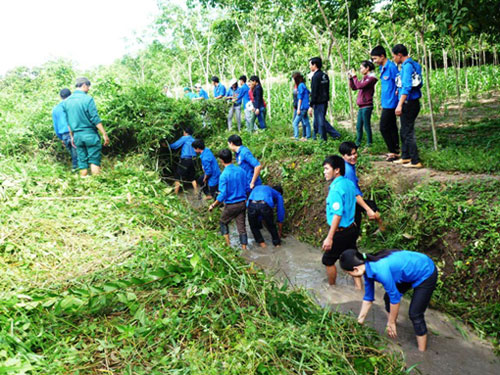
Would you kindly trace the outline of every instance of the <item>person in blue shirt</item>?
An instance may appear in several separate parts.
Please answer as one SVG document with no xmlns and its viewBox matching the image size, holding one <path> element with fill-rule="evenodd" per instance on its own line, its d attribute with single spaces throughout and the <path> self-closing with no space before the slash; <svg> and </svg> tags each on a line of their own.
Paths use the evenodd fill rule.
<svg viewBox="0 0 500 375">
<path fill-rule="evenodd" d="M 240 85 L 237 98 L 233 101 L 236 103 L 241 103 L 244 113 L 247 127 L 247 129 L 253 129 L 254 119 L 253 104 L 251 104 L 249 90 L 250 92 L 250 87 L 246 84 L 247 78 L 245 75 L 239 76 L 239 85 Z"/>
<path fill-rule="evenodd" d="M 61 141 L 63 145 L 67 149 L 70 154 L 72 161 L 72 170 L 74 171 L 78 170 L 78 159 L 77 154 L 76 147 L 71 136 L 66 113 L 63 107 L 63 101 L 71 95 L 71 91 L 67 88 L 65 88 L 60 91 L 61 102 L 53 108 L 52 113 L 53 124 L 56 135 Z"/>
<path fill-rule="evenodd" d="M 259 161 L 255 158 L 251 152 L 247 147 L 242 145 L 242 140 L 240 136 L 236 135 L 231 135 L 228 139 L 228 146 L 231 151 L 235 152 L 237 164 L 245 171 L 249 190 L 251 190 L 256 186 L 262 184 L 260 174 L 262 167 Z"/>
<path fill-rule="evenodd" d="M 238 83 L 236 79 L 232 79 L 230 83 L 230 87 L 227 91 L 226 95 L 224 99 L 228 101 L 230 105 L 227 120 L 228 127 L 228 131 L 232 130 L 233 117 L 236 117 L 237 124 L 239 133 L 241 130 L 241 100 L 238 102 L 237 100 L 239 93 Z"/>
<path fill-rule="evenodd" d="M 399 159 L 399 136 L 395 111 L 398 103 L 397 90 L 395 80 L 399 72 L 396 65 L 388 59 L 385 48 L 379 45 L 372 49 L 370 54 L 373 62 L 379 66 L 381 87 L 381 104 L 382 110 L 380 120 L 380 131 L 389 151 L 386 160 L 391 162 Z"/>
<path fill-rule="evenodd" d="M 193 100 L 206 100 L 209 98 L 208 94 L 202 87 L 200 83 L 198 83 L 195 85 L 195 89 L 197 93 Z"/>
<path fill-rule="evenodd" d="M 191 91 L 191 88 L 187 87 L 185 87 L 184 90 L 184 97 L 190 100 L 196 98 L 196 94 Z"/>
<path fill-rule="evenodd" d="M 281 243 L 282 226 L 285 216 L 283 193 L 281 186 L 275 186 L 271 187 L 266 185 L 259 185 L 254 188 L 250 194 L 247 203 L 248 219 L 251 230 L 256 242 L 263 248 L 267 247 L 260 230 L 262 220 L 272 237 L 272 241 L 273 245 L 278 247 Z M 273 210 L 276 208 L 277 214 L 278 230 L 276 227 Z"/>
<path fill-rule="evenodd" d="M 325 266 L 329 284 L 334 286 L 336 282 L 337 270 L 335 264 L 343 252 L 348 249 L 356 249 L 356 241 L 359 234 L 354 221 L 356 198 L 355 194 L 356 192 L 354 184 L 344 176 L 345 172 L 345 164 L 343 159 L 335 154 L 326 158 L 323 164 L 325 181 L 332 181 L 329 188 L 329 192 L 326 201 L 326 216 L 327 222 L 330 228 L 322 246 L 323 253 L 322 262 Z M 356 289 L 361 289 L 361 282 L 360 278 L 354 278 L 355 285 Z"/>
<path fill-rule="evenodd" d="M 294 81 L 297 88 L 297 106 L 293 122 L 294 139 L 299 140 L 299 122 L 302 122 L 303 134 L 302 140 L 311 139 L 311 128 L 308 116 L 309 104 L 309 98 L 310 92 L 307 88 L 305 84 L 305 79 L 301 73 L 297 72 L 293 76 Z"/>
<path fill-rule="evenodd" d="M 195 177 L 195 173 L 194 158 L 196 157 L 196 153 L 192 146 L 194 139 L 192 136 L 193 132 L 191 128 L 188 127 L 183 130 L 183 136 L 173 143 L 169 144 L 169 148 L 173 150 L 181 149 L 180 157 L 180 161 L 174 175 L 175 181 L 175 193 L 178 194 L 182 182 L 191 182 L 195 193 L 197 192 L 197 183 Z"/>
<path fill-rule="evenodd" d="M 413 294 L 409 310 L 409 317 L 413 324 L 419 351 L 425 351 L 427 347 L 427 329 L 424 314 L 428 306 L 438 278 L 437 269 L 431 259 L 426 255 L 421 253 L 403 250 L 384 250 L 375 254 L 363 254 L 353 249 L 349 249 L 340 256 L 340 267 L 353 277 L 364 276 L 365 284 L 365 293 L 358 319 L 359 324 L 363 324 L 374 300 L 374 282 L 376 281 L 382 284 L 386 292 L 384 296 L 385 306 L 388 313 L 387 332 L 391 338 L 397 337 L 396 323 L 400 306 L 401 298 L 406 291 L 413 289 Z"/>
<path fill-rule="evenodd" d="M 350 180 L 354 184 L 356 191 L 356 199 L 355 222 L 359 234 L 361 234 L 362 211 L 366 212 L 369 219 L 372 220 L 376 220 L 379 226 L 380 232 L 385 230 L 381 220 L 379 210 L 374 200 L 365 200 L 359 186 L 359 181 L 356 172 L 356 165 L 358 157 L 358 153 L 357 151 L 358 147 L 355 143 L 347 141 L 340 144 L 339 148 L 339 152 L 343 158 L 345 163 L 345 173 L 344 177 Z"/>
<path fill-rule="evenodd" d="M 235 219 L 241 245 L 243 249 L 246 249 L 248 241 L 245 222 L 247 185 L 246 184 L 245 172 L 239 167 L 232 163 L 232 155 L 231 151 L 227 149 L 222 149 L 218 155 L 224 164 L 224 169 L 219 179 L 219 194 L 214 202 L 209 207 L 209 211 L 211 211 L 220 204 L 224 202 L 224 209 L 221 215 L 220 222 L 220 227 L 221 233 L 224 237 L 228 246 L 230 245 L 229 230 L 228 225 L 231 220 Z"/>
<path fill-rule="evenodd" d="M 401 135 L 401 159 L 394 161 L 394 163 L 403 164 L 403 166 L 411 168 L 422 168 L 423 166 L 420 161 L 419 156 L 414 129 L 415 121 L 420 111 L 421 83 L 417 86 L 413 87 L 412 83 L 413 74 L 416 73 L 421 77 L 422 70 L 420 65 L 408 56 L 408 50 L 403 44 L 397 44 L 392 48 L 393 59 L 396 64 L 401 64 L 400 80 L 397 77 L 396 81 L 400 81 L 400 87 L 398 87 L 398 95 L 399 101 L 395 111 L 396 116 L 400 116 L 401 122 L 400 137 Z"/>
<path fill-rule="evenodd" d="M 222 99 L 225 97 L 226 93 L 226 89 L 224 85 L 220 83 L 219 79 L 217 76 L 213 76 L 211 79 L 212 83 L 214 87 L 213 92 L 215 100 L 216 99 Z"/>
<path fill-rule="evenodd" d="M 204 141 L 200 139 L 196 139 L 192 144 L 192 147 L 196 153 L 200 155 L 201 162 L 204 174 L 197 180 L 197 183 L 203 187 L 203 191 L 206 195 L 206 199 L 215 199 L 218 189 L 219 179 L 221 172 L 218 164 L 211 150 L 205 147 Z"/>
</svg>

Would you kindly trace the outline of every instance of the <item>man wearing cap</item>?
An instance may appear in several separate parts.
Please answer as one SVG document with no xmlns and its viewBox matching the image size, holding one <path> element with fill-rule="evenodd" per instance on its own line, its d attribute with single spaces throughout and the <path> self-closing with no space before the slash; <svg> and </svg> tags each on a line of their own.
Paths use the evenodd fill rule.
<svg viewBox="0 0 500 375">
<path fill-rule="evenodd" d="M 98 132 L 100 132 L 104 140 L 104 146 L 109 146 L 109 139 L 98 114 L 94 99 L 88 93 L 90 86 L 90 82 L 86 77 L 81 77 L 76 79 L 76 89 L 72 95 L 63 101 L 63 108 L 68 120 L 70 133 L 72 136 L 77 150 L 78 160 L 78 165 L 81 176 L 87 176 L 89 165 L 92 175 L 100 174 L 102 144 Z"/>
<path fill-rule="evenodd" d="M 194 99 L 195 100 L 205 100 L 209 98 L 208 95 L 208 94 L 202 87 L 200 83 L 198 83 L 195 85 L 195 89 L 197 93 L 197 94 Z"/>
<path fill-rule="evenodd" d="M 185 87 L 184 90 L 184 97 L 191 100 L 195 98 L 197 96 L 191 90 L 191 88 L 187 87 Z"/>
<path fill-rule="evenodd" d="M 238 127 L 238 131 L 241 131 L 241 100 L 238 102 L 237 100 L 239 87 L 238 89 L 238 83 L 236 79 L 232 79 L 230 83 L 230 87 L 227 91 L 224 99 L 231 103 L 230 106 L 227 120 L 228 122 L 228 130 L 230 131 L 232 128 L 232 123 L 233 117 L 236 117 Z"/>
<path fill-rule="evenodd" d="M 78 168 L 78 159 L 77 155 L 76 148 L 71 137 L 70 132 L 68 125 L 68 120 L 63 108 L 63 101 L 71 95 L 71 91 L 67 88 L 63 88 L 59 94 L 62 100 L 59 104 L 54 107 L 52 112 L 53 124 L 56 135 L 69 152 L 71 156 L 72 162 L 72 168 L 75 172 Z"/>
<path fill-rule="evenodd" d="M 213 91 L 215 100 L 216 99 L 223 99 L 226 94 L 226 89 L 224 85 L 220 83 L 219 79 L 217 76 L 213 76 L 211 80 L 214 87 Z"/>
</svg>

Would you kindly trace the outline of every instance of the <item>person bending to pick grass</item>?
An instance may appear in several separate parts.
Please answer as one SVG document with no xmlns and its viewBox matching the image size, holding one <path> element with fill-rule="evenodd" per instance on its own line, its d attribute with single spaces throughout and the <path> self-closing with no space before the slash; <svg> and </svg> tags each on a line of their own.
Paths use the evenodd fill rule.
<svg viewBox="0 0 500 375">
<path fill-rule="evenodd" d="M 68 119 L 63 107 L 63 101 L 71 95 L 71 90 L 65 88 L 60 91 L 60 96 L 62 100 L 59 104 L 54 107 L 52 112 L 53 124 L 56 135 L 61 141 L 62 145 L 67 149 L 70 154 L 72 161 L 72 170 L 77 172 L 78 168 L 78 159 L 77 154 L 76 147 L 72 138 L 70 132 L 68 125 Z"/>
<path fill-rule="evenodd" d="M 284 221 L 285 215 L 283 196 L 283 191 L 280 185 L 272 187 L 265 185 L 259 185 L 254 188 L 250 194 L 247 203 L 249 225 L 256 242 L 263 248 L 267 247 L 261 232 L 261 222 L 263 220 L 272 237 L 272 242 L 274 246 L 280 246 L 281 242 L 282 226 Z M 277 213 L 278 231 L 275 224 L 273 211 L 276 206 Z"/>
<path fill-rule="evenodd" d="M 243 249 L 246 249 L 248 242 L 245 223 L 247 185 L 245 172 L 239 167 L 233 164 L 231 151 L 227 149 L 223 149 L 219 154 L 219 158 L 223 161 L 224 169 L 219 180 L 219 194 L 216 199 L 216 201 L 209 206 L 209 211 L 211 211 L 220 204 L 224 202 L 224 208 L 220 220 L 220 227 L 221 233 L 224 237 L 228 246 L 230 245 L 229 230 L 228 225 L 231 220 L 235 219 L 241 245 Z"/>
<path fill-rule="evenodd" d="M 354 277 L 364 276 L 365 284 L 365 293 L 357 322 L 363 324 L 374 300 L 374 282 L 376 281 L 382 284 L 385 290 L 384 300 L 386 310 L 388 314 L 387 333 L 392 339 L 397 337 L 396 323 L 399 311 L 401 298 L 405 292 L 413 288 L 413 293 L 409 310 L 409 317 L 413 324 L 419 351 L 425 351 L 427 347 L 427 329 L 424 314 L 428 306 L 438 278 L 437 269 L 431 259 L 426 255 L 421 253 L 403 250 L 384 250 L 375 254 L 363 254 L 353 249 L 348 249 L 340 257 L 340 265 L 347 273 Z"/>
<path fill-rule="evenodd" d="M 358 230 L 358 234 L 361 234 L 361 230 L 362 212 L 365 211 L 370 220 L 376 220 L 379 226 L 380 231 L 385 231 L 381 220 L 379 211 L 375 201 L 369 200 L 365 200 L 359 186 L 359 181 L 356 174 L 356 165 L 358 156 L 357 147 L 353 142 L 343 142 L 339 147 L 339 152 L 342 156 L 345 162 L 345 178 L 349 179 L 354 184 L 356 192 L 356 199 L 355 222 Z"/>
<path fill-rule="evenodd" d="M 193 132 L 191 128 L 187 127 L 183 130 L 183 136 L 173 143 L 169 145 L 170 149 L 175 150 L 181 148 L 180 161 L 174 176 L 175 180 L 175 193 L 178 194 L 182 183 L 190 181 L 196 194 L 197 192 L 197 183 L 195 177 L 195 173 L 194 158 L 196 157 L 196 153 L 192 146 L 194 139 L 192 136 Z"/>
<path fill-rule="evenodd" d="M 202 166 L 204 173 L 198 180 L 197 183 L 203 187 L 203 191 L 206 195 L 206 199 L 213 199 L 217 195 L 220 174 L 221 174 L 219 166 L 212 152 L 209 148 L 206 148 L 204 143 L 202 139 L 197 139 L 192 143 L 192 147 L 196 153 L 200 155 Z"/>
<path fill-rule="evenodd" d="M 248 185 L 250 190 L 256 186 L 262 184 L 260 173 L 262 166 L 247 147 L 242 145 L 242 139 L 237 135 L 231 135 L 228 139 L 228 146 L 231 151 L 235 152 L 237 164 L 245 171 Z"/>
<path fill-rule="evenodd" d="M 201 84 L 200 83 L 196 83 L 198 84 L 195 84 L 195 89 L 197 93 L 193 100 L 208 100 L 209 98 L 208 93 L 203 89 Z"/>
<path fill-rule="evenodd" d="M 396 92 L 397 89 L 395 81 L 396 77 L 399 73 L 395 64 L 387 58 L 386 51 L 382 46 L 377 46 L 370 53 L 373 62 L 379 66 L 381 86 L 381 103 L 382 111 L 380 119 L 380 131 L 389 151 L 386 160 L 391 162 L 395 160 L 399 159 L 399 137 L 395 109 L 398 103 L 398 98 Z"/>
<path fill-rule="evenodd" d="M 356 241 L 358 236 L 358 232 L 354 219 L 356 199 L 355 192 L 356 192 L 354 184 L 344 176 L 345 172 L 345 164 L 343 159 L 337 155 L 333 155 L 326 158 L 323 164 L 324 170 L 324 176 L 327 181 L 333 181 L 330 186 L 328 196 L 326 200 L 326 218 L 330 229 L 323 243 L 322 248 L 323 252 L 322 263 L 325 265 L 329 284 L 333 285 L 336 283 L 337 271 L 335 264 L 343 252 L 348 249 L 356 248 Z M 354 281 L 356 289 L 361 289 L 361 279 L 358 277 L 354 277 Z"/>
<path fill-rule="evenodd" d="M 76 91 L 63 102 L 63 108 L 68 120 L 70 135 L 77 149 L 78 165 L 82 177 L 87 176 L 89 165 L 92 175 L 96 175 L 100 173 L 101 158 L 102 158 L 101 152 L 102 148 L 101 141 L 98 132 L 100 132 L 104 140 L 104 146 L 108 146 L 110 141 L 99 116 L 97 110 L 94 100 L 88 93 L 91 83 L 86 77 L 81 77 L 76 79 Z"/>
<path fill-rule="evenodd" d="M 359 148 L 361 144 L 363 133 L 363 128 L 365 129 L 367 136 L 367 147 L 372 146 L 372 140 L 371 117 L 373 109 L 373 97 L 377 80 L 378 80 L 373 72 L 375 68 L 373 62 L 365 60 L 360 64 L 360 72 L 363 77 L 358 81 L 357 74 L 353 69 L 349 74 L 349 83 L 352 90 L 359 90 L 357 98 L 357 104 L 359 108 L 357 120 L 357 133 L 356 144 Z"/>
<path fill-rule="evenodd" d="M 421 85 L 421 73 L 422 69 L 420 65 L 409 57 L 407 48 L 401 44 L 397 44 L 392 48 L 393 59 L 396 64 L 402 64 L 400 76 L 396 78 L 398 89 L 398 95 L 399 101 L 395 111 L 396 116 L 400 116 L 401 122 L 401 128 L 400 133 L 401 137 L 402 149 L 401 159 L 394 161 L 394 163 L 402 164 L 406 167 L 413 168 L 422 168 L 417 147 L 414 127 L 416 118 L 420 110 Z M 413 79 L 414 75 L 420 77 L 420 82 L 414 84 Z"/>
</svg>

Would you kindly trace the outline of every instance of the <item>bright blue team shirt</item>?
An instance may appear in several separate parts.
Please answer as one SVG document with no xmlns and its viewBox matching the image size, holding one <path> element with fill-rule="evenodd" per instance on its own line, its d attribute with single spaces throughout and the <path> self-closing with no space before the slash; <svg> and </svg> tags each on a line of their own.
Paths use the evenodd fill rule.
<svg viewBox="0 0 500 375">
<path fill-rule="evenodd" d="M 355 194 L 355 187 L 353 183 L 343 176 L 339 176 L 331 183 L 326 203 L 326 216 L 328 225 L 331 226 L 334 215 L 342 216 L 338 227 L 349 227 L 354 221 L 356 199 Z"/>
<path fill-rule="evenodd" d="M 200 98 L 201 97 L 205 99 L 208 99 L 209 97 L 207 92 L 202 88 L 201 88 L 199 93 L 197 95 L 196 93 L 196 98 Z"/>
<path fill-rule="evenodd" d="M 226 203 L 227 204 L 231 204 L 241 202 L 246 200 L 247 183 L 245 177 L 245 172 L 239 167 L 233 164 L 229 164 L 231 165 L 226 166 L 220 176 L 219 181 L 219 194 L 217 197 L 217 201 Z"/>
<path fill-rule="evenodd" d="M 205 175 L 209 176 L 208 181 L 208 186 L 214 186 L 218 185 L 221 172 L 217 161 L 212 152 L 209 148 L 205 148 L 200 155 L 202 165 Z"/>
<path fill-rule="evenodd" d="M 245 107 L 248 102 L 250 101 L 249 92 L 249 86 L 245 83 L 240 87 L 238 88 L 237 92 L 238 96 L 236 102 L 236 104 L 238 104 L 242 103 L 244 107 Z"/>
<path fill-rule="evenodd" d="M 285 214 L 284 201 L 282 195 L 277 191 L 266 185 L 260 185 L 255 187 L 250 194 L 247 203 L 247 207 L 251 200 L 258 201 L 264 201 L 273 209 L 276 205 L 277 209 L 277 220 L 280 224 L 284 222 Z"/>
<path fill-rule="evenodd" d="M 355 188 L 355 196 L 359 195 L 362 197 L 363 195 L 360 189 L 359 185 L 359 181 L 356 174 L 355 165 L 353 165 L 345 161 L 345 172 L 344 177 L 351 181 L 354 184 Z"/>
<path fill-rule="evenodd" d="M 305 84 L 306 83 L 301 82 L 298 87 L 297 90 L 297 98 L 298 100 L 302 100 L 300 111 L 301 109 L 301 111 L 310 109 L 309 108 L 309 95 L 310 93 Z"/>
<path fill-rule="evenodd" d="M 421 253 L 404 250 L 392 252 L 392 254 L 375 262 L 367 261 L 365 263 L 366 271 L 364 276 L 365 284 L 365 294 L 363 299 L 366 301 L 374 301 L 374 281 L 380 282 L 383 286 L 389 297 L 391 304 L 396 304 L 400 302 L 402 295 L 397 288 L 396 284 L 406 283 L 410 283 L 414 289 L 433 274 L 435 267 L 433 261 L 426 255 Z"/>
<path fill-rule="evenodd" d="M 180 138 L 175 142 L 169 145 L 171 149 L 175 150 L 179 148 L 181 148 L 181 153 L 180 158 L 183 159 L 188 159 L 192 158 L 196 156 L 196 153 L 192 147 L 192 143 L 194 142 L 194 138 L 190 135 L 186 135 L 188 136 L 183 136 Z"/>
<path fill-rule="evenodd" d="M 380 72 L 381 90 L 381 105 L 383 109 L 393 109 L 397 107 L 398 103 L 398 98 L 396 94 L 397 87 L 395 81 L 396 77 L 399 73 L 399 72 L 395 64 L 391 61 L 387 60 L 385 65 L 379 67 Z"/>
<path fill-rule="evenodd" d="M 398 91 L 398 98 L 400 99 L 403 94 L 408 95 L 406 100 L 414 100 L 418 99 L 422 96 L 420 87 L 412 87 L 412 75 L 415 71 L 421 75 L 422 69 L 420 65 L 409 57 L 403 63 L 401 69 L 400 76 L 401 74 L 401 81 L 402 87 Z"/>
<path fill-rule="evenodd" d="M 213 92 L 214 94 L 214 98 L 223 95 L 221 96 L 225 96 L 226 94 L 226 90 L 225 86 L 219 83 L 219 85 L 218 86 L 214 86 Z"/>
<path fill-rule="evenodd" d="M 254 172 L 254 168 L 260 165 L 259 161 L 255 158 L 249 149 L 245 146 L 240 146 L 239 150 L 236 154 L 236 159 L 237 163 L 244 171 L 246 175 L 247 183 L 249 185 L 253 177 Z M 263 184 L 261 180 L 260 175 L 255 182 L 255 186 Z"/>
<path fill-rule="evenodd" d="M 189 99 L 193 99 L 197 97 L 197 95 L 196 94 L 192 92 L 187 92 L 189 93 L 185 93 L 184 96 Z"/>
<path fill-rule="evenodd" d="M 68 121 L 66 113 L 63 108 L 63 104 L 62 100 L 59 104 L 54 107 L 52 112 L 53 124 L 55 132 L 58 138 L 61 139 L 63 134 L 69 133 Z"/>
<path fill-rule="evenodd" d="M 227 88 L 226 95 L 224 96 L 229 97 L 233 97 L 234 94 L 237 93 L 237 90 L 233 90 L 233 89 L 231 86 L 228 90 Z"/>
</svg>

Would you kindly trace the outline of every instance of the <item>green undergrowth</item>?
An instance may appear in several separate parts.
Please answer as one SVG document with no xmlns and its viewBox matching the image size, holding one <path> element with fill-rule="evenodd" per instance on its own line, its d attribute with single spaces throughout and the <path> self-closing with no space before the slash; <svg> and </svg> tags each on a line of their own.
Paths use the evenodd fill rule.
<svg viewBox="0 0 500 375">
<path fill-rule="evenodd" d="M 354 319 L 319 308 L 304 292 L 277 285 L 261 272 L 244 263 L 235 250 L 224 246 L 216 230 L 217 213 L 201 218 L 174 196 L 156 173 L 141 167 L 142 156 L 127 157 L 122 161 L 105 161 L 103 175 L 82 180 L 47 155 L 38 153 L 15 158 L 3 159 L 0 163 L 1 274 L 0 309 L 0 373 L 25 374 L 83 374 L 106 373 L 141 374 L 397 374 L 405 372 L 403 362 L 383 349 L 384 344 L 373 330 L 359 326 Z"/>
</svg>

